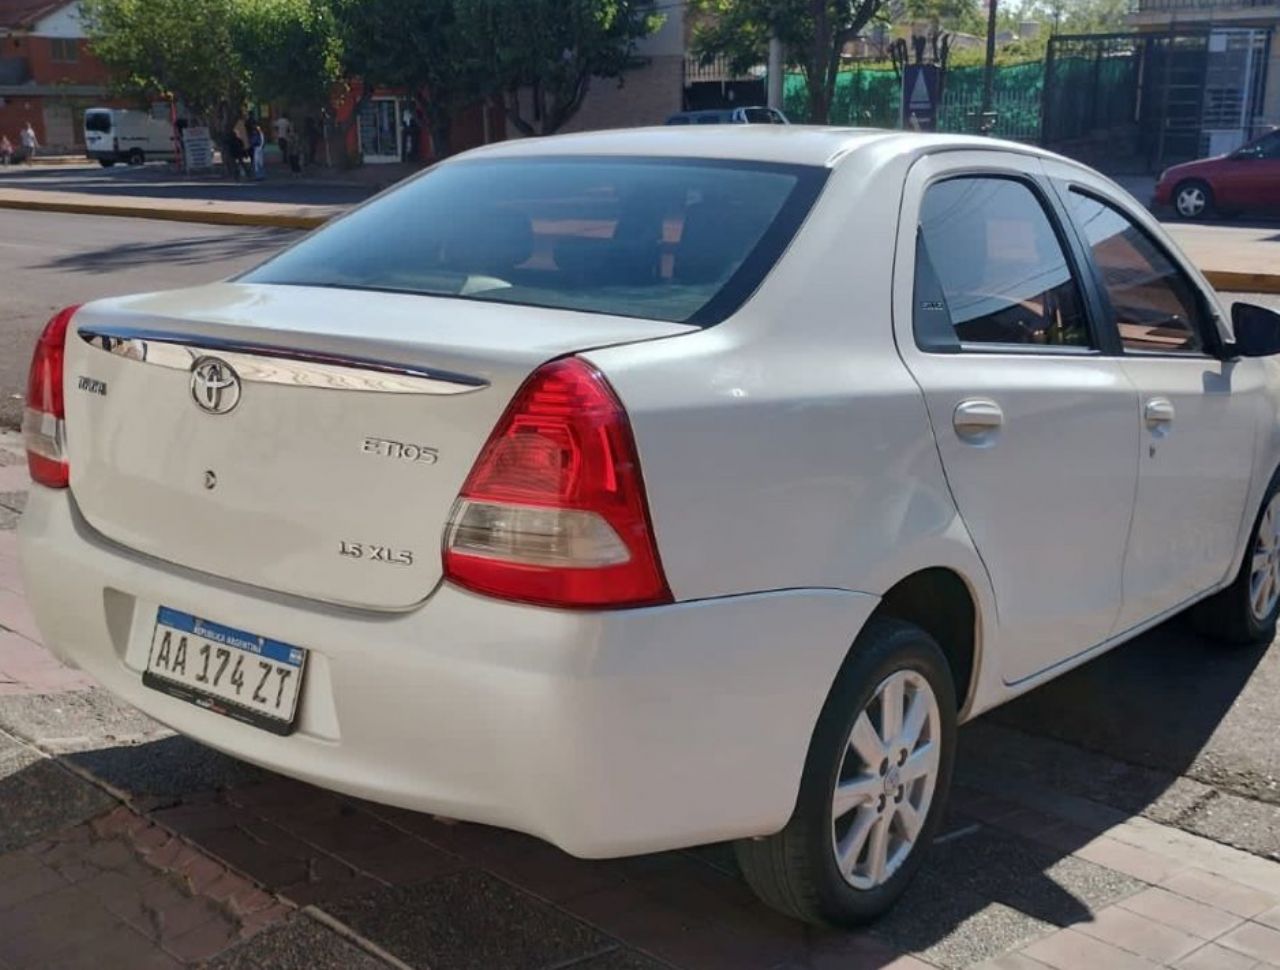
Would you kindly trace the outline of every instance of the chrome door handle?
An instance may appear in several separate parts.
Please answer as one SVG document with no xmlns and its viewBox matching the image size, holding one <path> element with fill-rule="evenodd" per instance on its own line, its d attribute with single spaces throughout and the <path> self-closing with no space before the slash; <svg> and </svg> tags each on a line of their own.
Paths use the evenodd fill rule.
<svg viewBox="0 0 1280 970">
<path fill-rule="evenodd" d="M 967 441 L 982 443 L 989 441 L 1003 424 L 1004 417 L 1002 409 L 993 400 L 977 398 L 963 401 L 957 406 L 953 415 L 953 426 L 958 436 Z"/>
<path fill-rule="evenodd" d="M 1144 405 L 1144 420 L 1148 429 L 1154 432 L 1166 430 L 1173 421 L 1175 416 L 1175 409 L 1173 403 L 1166 398 L 1159 397 L 1150 399 Z"/>
</svg>

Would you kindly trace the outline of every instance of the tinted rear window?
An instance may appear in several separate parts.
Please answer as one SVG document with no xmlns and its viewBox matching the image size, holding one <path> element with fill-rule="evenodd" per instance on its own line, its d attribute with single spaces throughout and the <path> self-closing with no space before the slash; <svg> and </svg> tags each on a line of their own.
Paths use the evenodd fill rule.
<svg viewBox="0 0 1280 970">
<path fill-rule="evenodd" d="M 357 210 L 241 278 L 247 282 L 383 290 L 586 311 L 706 325 L 724 319 L 754 291 L 793 236 L 820 190 L 827 171 L 810 167 L 698 160 L 532 158 L 466 161 L 444 165 Z"/>
<path fill-rule="evenodd" d="M 85 130 L 96 132 L 106 133 L 111 130 L 111 117 L 109 113 L 105 112 L 87 112 L 84 117 Z"/>
</svg>

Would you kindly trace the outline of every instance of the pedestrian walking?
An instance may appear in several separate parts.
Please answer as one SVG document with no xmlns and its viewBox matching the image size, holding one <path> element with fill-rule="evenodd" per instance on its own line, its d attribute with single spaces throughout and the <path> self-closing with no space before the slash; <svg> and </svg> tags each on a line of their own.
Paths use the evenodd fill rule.
<svg viewBox="0 0 1280 970">
<path fill-rule="evenodd" d="M 263 132 L 255 119 L 251 117 L 247 123 L 249 153 L 252 163 L 253 179 L 262 181 L 265 177 L 265 163 L 264 154 L 265 140 Z"/>
<path fill-rule="evenodd" d="M 14 152 L 14 148 L 12 143 L 7 136 L 0 136 L 0 165 L 8 165 L 12 164 Z"/>
<path fill-rule="evenodd" d="M 228 128 L 224 136 L 222 149 L 224 166 L 231 177 L 238 182 L 249 174 L 246 163 L 247 153 L 245 143 L 237 129 L 240 123 L 236 123 Z"/>
<path fill-rule="evenodd" d="M 306 149 L 306 163 L 308 167 L 314 167 L 317 163 L 318 152 L 321 140 L 321 126 L 314 116 L 308 116 L 304 121 L 303 133 Z"/>
<path fill-rule="evenodd" d="M 301 171 L 298 147 L 295 141 L 293 127 L 287 116 L 283 112 L 272 122 L 277 143 L 283 160 L 288 163 L 290 169 L 295 175 Z"/>
<path fill-rule="evenodd" d="M 31 123 L 27 122 L 20 135 L 20 139 L 23 151 L 25 161 L 29 164 L 33 161 L 34 155 L 38 145 L 38 141 L 33 127 Z"/>
</svg>

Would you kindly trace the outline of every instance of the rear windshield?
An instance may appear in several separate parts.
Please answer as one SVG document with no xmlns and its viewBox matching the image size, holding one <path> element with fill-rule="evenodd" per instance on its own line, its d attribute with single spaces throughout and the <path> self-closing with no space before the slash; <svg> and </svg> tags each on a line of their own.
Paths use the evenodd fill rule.
<svg viewBox="0 0 1280 970">
<path fill-rule="evenodd" d="M 84 119 L 84 125 L 86 130 L 95 132 L 108 133 L 111 129 L 111 117 L 109 112 L 86 112 Z"/>
<path fill-rule="evenodd" d="M 247 282 L 383 290 L 593 312 L 707 325 L 727 317 L 755 290 L 796 232 L 821 187 L 827 171 L 811 167 L 701 160 L 546 158 L 465 161 L 443 165 L 360 208 L 241 278 Z"/>
</svg>

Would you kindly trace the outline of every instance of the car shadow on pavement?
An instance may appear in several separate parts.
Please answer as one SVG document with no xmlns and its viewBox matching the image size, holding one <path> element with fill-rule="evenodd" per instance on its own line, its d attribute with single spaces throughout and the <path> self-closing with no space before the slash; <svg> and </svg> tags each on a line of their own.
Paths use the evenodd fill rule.
<svg viewBox="0 0 1280 970">
<path fill-rule="evenodd" d="M 716 845 L 620 860 L 580 861 L 531 836 L 391 808 L 339 795 L 248 766 L 180 736 L 69 755 L 74 767 L 128 797 L 132 806 L 203 852 L 299 906 L 314 906 L 412 967 L 452 970 L 475 967 L 531 968 L 559 966 L 622 946 L 610 967 L 652 970 L 663 965 L 701 968 L 880 967 L 909 951 L 940 967 L 964 968 L 1010 951 L 1060 927 L 1087 924 L 1098 910 L 1161 880 L 1162 874 L 1106 856 L 1107 828 L 1139 814 L 1262 853 L 1280 846 L 1280 827 L 1213 832 L 1231 819 L 1205 810 L 1227 798 L 1270 797 L 1261 807 L 1274 824 L 1280 795 L 1261 789 L 1275 752 L 1280 666 L 1264 648 L 1229 649 L 1207 643 L 1176 620 L 963 728 L 956 788 L 947 816 L 917 878 L 892 914 L 862 932 L 843 932 L 802 926 L 763 907 L 743 883 L 728 845 Z M 1261 761 L 1239 761 L 1240 744 Z M 1261 705 L 1261 719 L 1240 708 Z M 20 785 L 25 767 L 4 784 Z"/>
<path fill-rule="evenodd" d="M 271 255 L 298 236 L 294 231 L 275 228 L 244 228 L 232 231 L 154 242 L 121 243 L 96 249 L 81 250 L 46 261 L 35 268 L 63 272 L 106 274 L 137 266 L 174 264 L 199 265 L 254 254 Z"/>
</svg>

